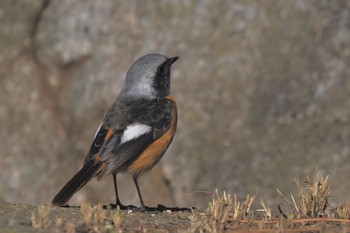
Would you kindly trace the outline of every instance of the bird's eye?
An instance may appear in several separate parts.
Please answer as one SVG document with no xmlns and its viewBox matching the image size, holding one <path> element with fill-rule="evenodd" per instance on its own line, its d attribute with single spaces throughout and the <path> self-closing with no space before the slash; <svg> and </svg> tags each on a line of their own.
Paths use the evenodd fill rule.
<svg viewBox="0 0 350 233">
<path fill-rule="evenodd" d="M 155 85 L 158 87 L 162 87 L 166 84 L 164 83 L 165 81 L 167 74 L 168 76 L 168 71 L 169 69 L 164 65 L 162 65 L 158 67 L 156 74 L 156 80 Z"/>
<path fill-rule="evenodd" d="M 162 75 L 166 75 L 166 73 L 167 71 L 165 66 L 164 65 L 160 65 L 162 66 L 159 66 L 157 70 L 157 74 L 161 76 Z"/>
</svg>

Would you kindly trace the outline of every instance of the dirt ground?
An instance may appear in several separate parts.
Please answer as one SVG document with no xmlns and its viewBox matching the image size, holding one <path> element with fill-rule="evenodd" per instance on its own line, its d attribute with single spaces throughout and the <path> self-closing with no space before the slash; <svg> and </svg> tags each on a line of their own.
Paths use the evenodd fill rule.
<svg viewBox="0 0 350 233">
<path fill-rule="evenodd" d="M 136 210 L 121 210 L 119 213 L 113 206 L 102 206 L 100 214 L 98 210 L 93 208 L 86 210 L 84 215 L 81 207 L 58 207 L 46 206 L 49 208 L 48 215 L 38 209 L 42 206 L 24 204 L 8 203 L 1 202 L 0 205 L 0 232 L 91 232 L 147 232 L 162 231 L 160 232 L 186 231 L 191 225 L 188 216 L 190 209 L 172 208 L 167 208 L 162 205 L 144 212 Z M 120 221 L 120 224 L 113 222 L 112 214 L 118 212 L 117 217 Z M 86 216 L 90 214 L 90 218 Z"/>
<path fill-rule="evenodd" d="M 271 219 L 267 220 L 257 214 L 253 217 L 249 217 L 245 219 L 235 220 L 228 218 L 223 223 L 215 219 L 208 219 L 204 210 L 193 210 L 185 208 L 169 208 L 162 206 L 143 212 L 136 210 L 119 210 L 110 206 L 90 206 L 85 204 L 80 207 L 55 207 L 44 205 L 35 205 L 8 203 L 1 202 L 0 205 L 0 232 L 110 232 L 218 232 L 315 232 L 350 232 L 350 220 L 343 220 L 326 218 L 304 219 L 293 219 L 287 220 L 282 216 L 276 215 Z"/>
</svg>

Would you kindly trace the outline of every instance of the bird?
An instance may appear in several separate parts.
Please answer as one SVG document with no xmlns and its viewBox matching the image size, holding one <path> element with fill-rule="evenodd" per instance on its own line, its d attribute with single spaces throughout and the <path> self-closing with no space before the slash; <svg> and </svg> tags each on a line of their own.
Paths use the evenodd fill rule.
<svg viewBox="0 0 350 233">
<path fill-rule="evenodd" d="M 57 206 L 65 206 L 73 195 L 78 191 L 94 177 L 98 180 L 112 174 L 117 207 L 123 208 L 127 207 L 122 204 L 118 195 L 117 178 L 117 173 L 126 173 L 132 176 L 140 202 L 140 210 L 145 211 L 147 207 L 145 206 L 139 186 L 138 179 L 146 172 L 151 170 L 160 160 L 168 148 L 174 137 L 177 126 L 177 106 L 174 97 L 170 94 L 171 66 L 180 58 L 177 56 L 169 58 L 161 54 L 147 54 L 136 60 L 131 66 L 127 72 L 124 85 L 119 95 L 106 113 L 102 122 L 96 132 L 82 167 L 63 187 L 52 200 L 52 205 Z"/>
</svg>

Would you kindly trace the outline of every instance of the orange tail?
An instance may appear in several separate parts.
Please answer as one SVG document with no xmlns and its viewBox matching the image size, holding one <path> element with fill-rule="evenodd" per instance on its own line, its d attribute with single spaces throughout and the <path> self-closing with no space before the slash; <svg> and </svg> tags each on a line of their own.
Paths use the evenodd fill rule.
<svg viewBox="0 0 350 233">
<path fill-rule="evenodd" d="M 96 175 L 105 167 L 105 163 L 100 160 L 98 155 L 95 158 L 88 161 L 78 172 L 57 194 L 52 201 L 52 205 L 58 206 L 62 206 L 66 204 L 73 195 L 89 181 Z"/>
</svg>

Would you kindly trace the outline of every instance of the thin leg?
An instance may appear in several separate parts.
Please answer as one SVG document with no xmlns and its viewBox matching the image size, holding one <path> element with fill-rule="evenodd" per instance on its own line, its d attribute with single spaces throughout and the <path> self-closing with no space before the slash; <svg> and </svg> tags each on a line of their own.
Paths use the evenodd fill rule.
<svg viewBox="0 0 350 233">
<path fill-rule="evenodd" d="M 112 175 L 113 175 L 114 186 L 116 198 L 116 205 L 119 205 L 120 209 L 121 208 L 122 210 L 123 206 L 120 201 L 118 194 L 117 181 L 116 174 L 113 173 Z"/>
<path fill-rule="evenodd" d="M 140 206 L 141 211 L 145 211 L 146 209 L 145 205 L 144 204 L 140 189 L 138 183 L 137 179 L 134 175 L 133 178 L 138 194 L 140 200 L 141 208 Z"/>
</svg>

